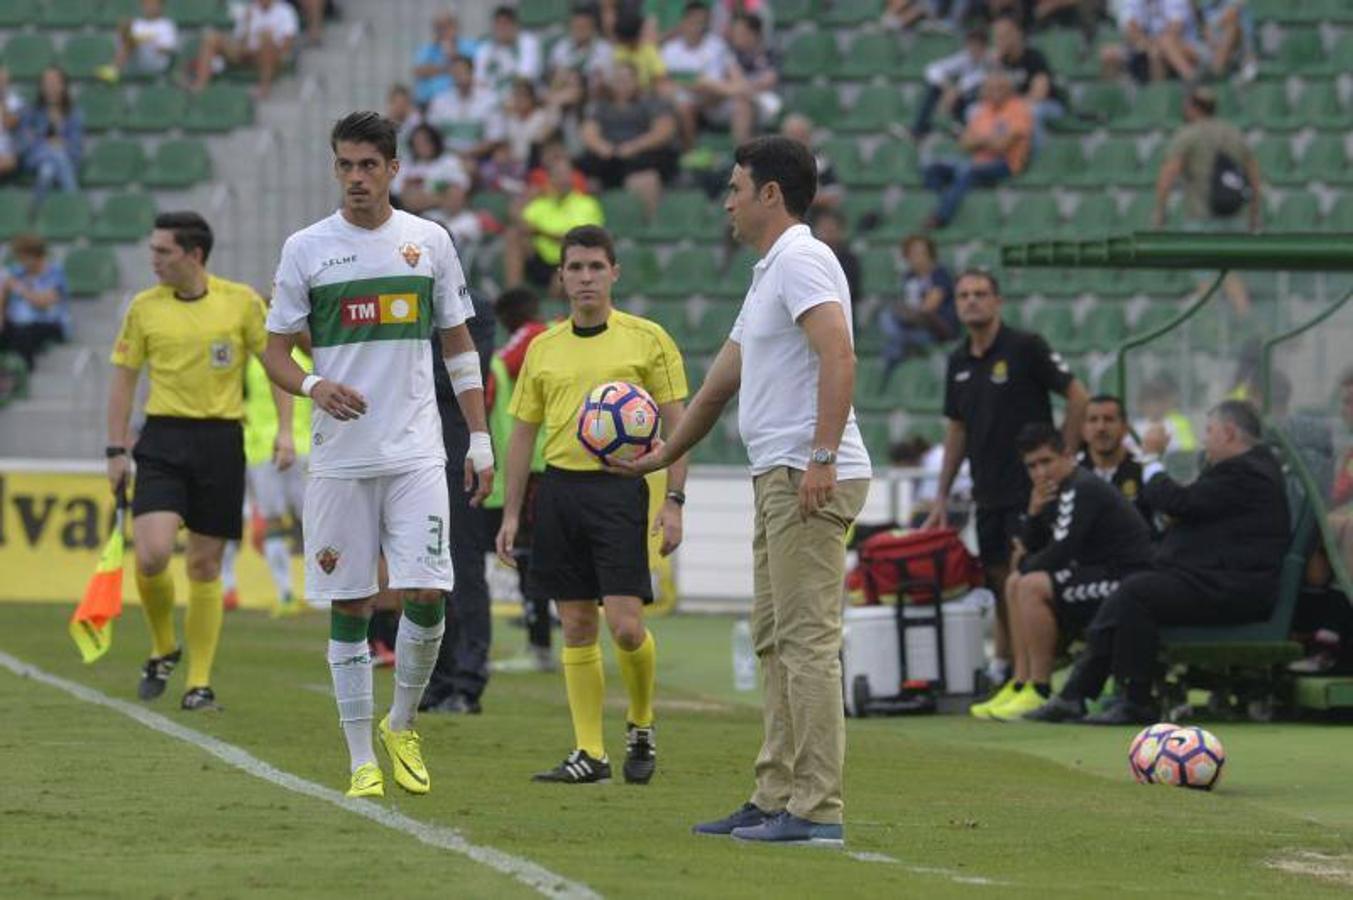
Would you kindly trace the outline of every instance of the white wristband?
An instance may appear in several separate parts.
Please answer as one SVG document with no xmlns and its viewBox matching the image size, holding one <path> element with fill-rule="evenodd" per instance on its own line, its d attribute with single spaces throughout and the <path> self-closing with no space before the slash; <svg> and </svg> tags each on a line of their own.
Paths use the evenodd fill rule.
<svg viewBox="0 0 1353 900">
<path fill-rule="evenodd" d="M 324 380 L 322 377 L 314 374 L 308 374 L 303 380 L 300 389 L 302 395 L 310 397 L 315 386 L 319 383 Z"/>
<path fill-rule="evenodd" d="M 454 392 L 457 396 L 467 390 L 483 388 L 479 354 L 474 351 L 468 351 L 452 356 L 443 358 L 444 364 L 451 381 Z"/>
<path fill-rule="evenodd" d="M 492 468 L 494 464 L 494 456 L 490 434 L 482 431 L 477 431 L 469 433 L 469 445 L 466 457 L 471 462 L 476 473 Z"/>
</svg>

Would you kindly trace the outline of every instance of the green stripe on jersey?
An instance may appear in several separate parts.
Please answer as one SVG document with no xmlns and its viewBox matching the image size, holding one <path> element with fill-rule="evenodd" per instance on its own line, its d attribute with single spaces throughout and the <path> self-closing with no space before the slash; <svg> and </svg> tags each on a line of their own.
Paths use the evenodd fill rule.
<svg viewBox="0 0 1353 900">
<path fill-rule="evenodd" d="M 433 332 L 432 293 L 434 282 L 430 277 L 410 275 L 360 279 L 311 287 L 309 294 L 311 309 L 309 322 L 313 345 L 319 347 L 385 340 L 427 340 Z"/>
</svg>

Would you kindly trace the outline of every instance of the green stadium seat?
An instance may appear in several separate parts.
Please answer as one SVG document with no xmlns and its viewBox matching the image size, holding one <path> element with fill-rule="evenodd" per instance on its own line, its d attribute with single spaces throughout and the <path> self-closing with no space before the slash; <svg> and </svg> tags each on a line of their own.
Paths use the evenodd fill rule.
<svg viewBox="0 0 1353 900">
<path fill-rule="evenodd" d="M 1072 214 L 1064 233 L 1069 238 L 1088 239 L 1122 230 L 1124 225 L 1119 214 L 1117 203 L 1111 195 L 1103 192 L 1082 194 L 1079 202 Z"/>
<path fill-rule="evenodd" d="M 1071 184 L 1084 185 L 1127 184 L 1138 178 L 1142 167 L 1135 141 L 1134 138 L 1108 138 L 1091 151 L 1084 169 L 1068 174 L 1064 180 Z"/>
<path fill-rule="evenodd" d="M 896 296 L 900 290 L 900 272 L 898 262 L 893 250 L 889 248 L 878 247 L 868 249 L 859 254 L 861 267 L 861 286 L 866 296 L 890 298 Z"/>
<path fill-rule="evenodd" d="M 569 5 L 567 0 L 521 0 L 517 7 L 518 14 L 522 26 L 531 29 L 538 29 L 550 27 L 566 20 L 569 12 Z"/>
<path fill-rule="evenodd" d="M 1049 192 L 1021 194 L 1005 219 L 1003 234 L 1007 240 L 1035 240 L 1055 237 L 1061 222 L 1061 215 L 1056 198 Z"/>
<path fill-rule="evenodd" d="M 107 195 L 88 236 L 94 241 L 113 243 L 133 243 L 141 240 L 150 234 L 157 211 L 155 202 L 151 195 L 141 192 L 129 192 Z"/>
<path fill-rule="evenodd" d="M 1155 199 L 1153 193 L 1148 191 L 1140 191 L 1131 197 L 1121 220 L 1121 230 L 1138 230 L 1151 228 L 1155 204 Z"/>
<path fill-rule="evenodd" d="M 228 26 L 231 22 L 229 12 L 222 0 L 166 0 L 166 14 L 181 26 L 192 27 L 215 26 Z"/>
<path fill-rule="evenodd" d="M 212 169 L 210 157 L 204 143 L 196 139 L 168 140 L 160 144 L 156 151 L 151 165 L 143 176 L 143 182 L 146 186 L 165 188 L 186 187 L 208 180 L 211 176 Z"/>
<path fill-rule="evenodd" d="M 87 25 L 97 24 L 100 0 L 44 0 L 40 5 L 41 13 L 37 23 L 44 28 L 63 29 L 79 29 Z"/>
<path fill-rule="evenodd" d="M 713 255 L 709 249 L 700 247 L 678 249 L 672 253 L 663 269 L 663 276 L 654 284 L 649 292 L 651 296 L 667 298 L 684 298 L 698 294 L 708 296 L 714 294 L 718 283 L 718 274 Z"/>
<path fill-rule="evenodd" d="M 1327 227 L 1332 231 L 1353 232 L 1353 194 L 1343 193 L 1337 199 L 1326 220 Z"/>
<path fill-rule="evenodd" d="M 6 241 L 18 234 L 28 230 L 30 226 L 29 214 L 31 199 L 29 192 L 17 189 L 0 189 L 0 241 Z"/>
<path fill-rule="evenodd" d="M 909 142 L 897 141 L 886 141 L 878 146 L 868 162 L 853 169 L 839 164 L 842 181 L 850 187 L 883 188 L 893 185 L 919 186 L 920 182 L 920 163 L 915 145 Z"/>
<path fill-rule="evenodd" d="M 1296 171 L 1290 140 L 1284 136 L 1274 136 L 1261 139 L 1253 149 L 1265 182 L 1281 184 L 1300 183 L 1304 181 L 1304 173 Z"/>
<path fill-rule="evenodd" d="M 1089 349 L 1100 352 L 1108 352 L 1116 349 L 1126 337 L 1128 332 L 1124 310 L 1121 305 L 1109 303 L 1100 303 L 1090 308 L 1087 312 L 1080 332 L 1083 344 Z"/>
<path fill-rule="evenodd" d="M 1087 53 L 1084 42 L 1080 35 L 1069 29 L 1053 29 L 1039 36 L 1036 43 L 1045 53 L 1051 69 L 1061 79 L 1086 79 L 1096 77 L 1099 64 L 1096 54 Z"/>
<path fill-rule="evenodd" d="M 116 255 L 105 247 L 74 248 L 64 257 L 63 264 L 71 294 L 76 298 L 97 296 L 116 289 L 119 283 L 119 273 Z"/>
<path fill-rule="evenodd" d="M 905 100 L 899 88 L 894 85 L 871 85 L 862 89 L 854 102 L 842 117 L 831 123 L 835 130 L 847 132 L 885 132 L 892 125 L 906 121 L 908 117 Z"/>
<path fill-rule="evenodd" d="M 819 21 L 830 28 L 852 27 L 878 21 L 883 11 L 883 0 L 830 0 L 821 13 Z"/>
<path fill-rule="evenodd" d="M 800 34 L 791 40 L 785 52 L 782 73 L 785 78 L 791 80 L 807 80 L 816 77 L 830 77 L 839 65 L 839 54 L 833 34 L 829 32 L 810 31 Z"/>
<path fill-rule="evenodd" d="M 886 391 L 880 390 L 883 371 L 883 360 L 878 356 L 861 357 L 857 360 L 853 404 L 857 413 L 870 412 L 889 413 L 897 407 L 897 399 L 895 389 L 898 373 L 894 372 L 890 385 L 890 389 Z"/>
<path fill-rule="evenodd" d="M 649 225 L 645 235 L 646 239 L 665 242 L 712 237 L 707 232 L 711 202 L 703 192 L 696 190 L 673 190 L 663 196 L 659 213 Z"/>
<path fill-rule="evenodd" d="M 949 241 L 963 241 L 977 239 L 995 239 L 1001 231 L 1003 219 L 1001 213 L 997 194 L 993 191 L 979 189 L 968 193 L 954 218 L 947 227 L 937 234 L 938 239 Z"/>
<path fill-rule="evenodd" d="M 168 131 L 182 123 L 187 111 L 188 95 L 184 90 L 168 85 L 148 85 L 139 89 L 124 121 L 124 128 L 131 131 L 150 132 Z"/>
<path fill-rule="evenodd" d="M 1173 320 L 1183 310 L 1178 304 L 1169 302 L 1153 302 L 1141 311 L 1132 325 L 1130 333 L 1134 337 L 1144 335 L 1164 326 Z"/>
<path fill-rule="evenodd" d="M 921 33 L 915 35 L 910 46 L 902 48 L 900 59 L 899 80 L 912 80 L 922 78 L 926 67 L 931 63 L 945 56 L 951 55 L 961 49 L 961 43 L 957 37 L 938 33 Z"/>
<path fill-rule="evenodd" d="M 782 28 L 789 27 L 813 19 L 817 11 L 816 0 L 777 0 L 774 10 L 775 25 Z"/>
<path fill-rule="evenodd" d="M 898 396 L 901 407 L 910 412 L 939 412 L 943 401 L 943 384 L 929 357 L 914 357 L 903 362 L 890 380 L 889 390 Z"/>
<path fill-rule="evenodd" d="M 38 0 L 0 0 L 0 28 L 9 29 L 15 29 L 20 28 L 36 20 L 39 14 Z"/>
<path fill-rule="evenodd" d="M 1087 349 L 1078 338 L 1073 310 L 1068 303 L 1045 303 L 1026 318 L 1027 326 L 1030 330 L 1042 335 L 1053 347 L 1064 353 L 1077 353 Z"/>
<path fill-rule="evenodd" d="M 1264 67 L 1265 74 L 1282 75 L 1309 73 L 1318 73 L 1322 68 L 1326 57 L 1318 28 L 1288 28 L 1284 30 L 1282 40 L 1271 64 Z"/>
<path fill-rule="evenodd" d="M 116 45 L 111 37 L 99 34 L 82 34 L 67 38 L 62 48 L 59 64 L 71 79 L 80 80 L 94 79 L 98 69 L 113 64 L 116 52 Z"/>
<path fill-rule="evenodd" d="M 876 228 L 878 223 L 882 221 L 885 213 L 884 195 L 878 191 L 848 191 L 842 201 L 841 211 L 845 217 L 851 233 L 873 238 L 873 228 L 865 228 L 870 223 Z"/>
<path fill-rule="evenodd" d="M 621 278 L 617 285 L 618 293 L 625 296 L 636 295 L 648 295 L 654 285 L 658 283 L 661 277 L 661 267 L 656 253 L 653 248 L 639 244 L 629 244 L 621 247 L 618 251 L 618 261 L 621 266 Z"/>
<path fill-rule="evenodd" d="M 1252 85 L 1244 95 L 1243 103 L 1235 122 L 1242 127 L 1261 127 L 1278 130 L 1294 129 L 1299 126 L 1292 115 L 1288 99 L 1286 83 L 1280 81 L 1267 81 Z"/>
<path fill-rule="evenodd" d="M 73 241 L 86 235 L 92 222 L 92 213 L 88 197 L 80 193 L 53 193 L 48 195 L 38 210 L 36 224 L 36 231 L 46 239 L 56 241 Z"/>
<path fill-rule="evenodd" d="M 816 124 L 830 123 L 839 113 L 841 106 L 836 89 L 829 85 L 805 84 L 796 86 L 791 86 L 786 95 L 786 107 L 788 111 L 805 115 Z"/>
<path fill-rule="evenodd" d="M 1268 226 L 1270 230 L 1289 232 L 1318 230 L 1320 216 L 1318 199 L 1316 195 L 1304 192 L 1290 192 L 1283 200 L 1276 210 L 1270 210 Z"/>
<path fill-rule="evenodd" d="M 619 239 L 637 239 L 642 236 L 647 227 L 641 202 L 636 195 L 624 190 L 611 190 L 602 194 L 600 198 L 606 227 Z"/>
<path fill-rule="evenodd" d="M 900 201 L 885 214 L 873 238 L 882 241 L 897 242 L 909 235 L 921 231 L 927 217 L 935 211 L 936 203 L 933 195 L 926 192 L 912 191 L 904 194 Z M 973 199 L 971 193 L 967 199 Z"/>
<path fill-rule="evenodd" d="M 1320 81 L 1308 79 L 1301 95 L 1296 104 L 1293 117 L 1298 126 L 1311 126 L 1328 131 L 1346 131 L 1353 123 L 1353 118 L 1340 98 L 1337 84 L 1334 80 Z M 1348 52 L 1353 53 L 1353 46 L 1350 46 Z"/>
<path fill-rule="evenodd" d="M 690 341 L 690 319 L 687 305 L 684 300 L 673 300 L 669 301 L 649 301 L 644 310 L 643 317 L 655 322 L 663 327 L 679 348 L 685 347 Z"/>
<path fill-rule="evenodd" d="M 829 138 L 821 143 L 818 148 L 819 152 L 832 162 L 834 170 L 839 174 L 842 181 L 848 185 L 861 184 L 858 180 L 867 167 L 861 142 L 847 135 Z"/>
<path fill-rule="evenodd" d="M 80 176 L 81 185 L 92 187 L 104 187 L 126 185 L 136 182 L 146 164 L 145 154 L 139 142 L 133 140 L 105 139 L 95 144 L 84 159 Z"/>
<path fill-rule="evenodd" d="M 1018 179 L 1022 186 L 1039 187 L 1064 184 L 1067 173 L 1081 171 L 1086 164 L 1079 137 L 1051 137 L 1044 144 L 1027 169 Z"/>
<path fill-rule="evenodd" d="M 896 70 L 898 63 L 898 46 L 896 40 L 891 33 L 864 32 L 849 45 L 835 77 L 843 79 L 858 79 L 865 80 L 876 77 L 889 77 Z"/>
<path fill-rule="evenodd" d="M 1128 114 L 1131 108 L 1127 96 L 1122 87 L 1117 84 L 1105 82 L 1095 82 L 1082 87 L 1077 108 L 1082 111 L 1097 116 L 1103 121 L 1110 122 Z"/>
<path fill-rule="evenodd" d="M 36 80 L 44 69 L 56 63 L 57 57 L 56 51 L 50 37 L 44 34 L 14 34 L 6 44 L 0 60 L 7 68 L 11 78 L 17 81 Z"/>
<path fill-rule="evenodd" d="M 119 128 L 124 120 L 127 109 L 124 94 L 120 88 L 103 84 L 92 83 L 82 86 L 78 93 L 77 104 L 83 115 L 84 127 L 87 132 L 97 132 Z"/>
<path fill-rule="evenodd" d="M 864 443 L 872 460 L 880 461 L 888 459 L 888 452 L 891 441 L 890 428 L 887 416 L 876 414 L 865 414 L 858 417 L 857 422 Z"/>
<path fill-rule="evenodd" d="M 95 23 L 100 26 L 106 28 L 116 27 L 122 22 L 139 17 L 141 13 L 140 0 L 104 0 L 99 6 Z"/>
<path fill-rule="evenodd" d="M 690 353 L 705 354 L 715 354 L 728 339 L 741 307 L 739 303 L 725 300 L 715 302 L 706 306 L 697 324 L 691 331 L 690 345 L 688 349 Z"/>
<path fill-rule="evenodd" d="M 1131 178 L 1126 182 L 1126 186 L 1137 188 L 1154 188 L 1168 149 L 1168 140 L 1157 141 L 1142 161 L 1135 178 Z"/>
<path fill-rule="evenodd" d="M 182 122 L 184 130 L 192 132 L 224 132 L 249 126 L 253 120 L 253 102 L 248 90 L 240 85 L 227 83 L 217 83 L 211 85 L 192 98 Z"/>
<path fill-rule="evenodd" d="M 1129 112 L 1116 118 L 1111 124 L 1112 130 L 1127 132 L 1144 132 L 1167 127 L 1178 120 L 1182 96 L 1181 89 L 1171 82 L 1162 82 L 1139 87 Z"/>
<path fill-rule="evenodd" d="M 759 259 L 761 254 L 749 249 L 744 249 L 735 253 L 725 261 L 714 290 L 715 297 L 741 301 L 745 296 L 749 286 L 752 269 Z"/>
<path fill-rule="evenodd" d="M 487 213 L 495 218 L 499 223 L 507 223 L 509 216 L 510 199 L 504 192 L 494 191 L 481 191 L 473 195 L 472 202 L 473 207 L 480 212 Z M 624 235 L 616 235 L 621 238 Z"/>
</svg>

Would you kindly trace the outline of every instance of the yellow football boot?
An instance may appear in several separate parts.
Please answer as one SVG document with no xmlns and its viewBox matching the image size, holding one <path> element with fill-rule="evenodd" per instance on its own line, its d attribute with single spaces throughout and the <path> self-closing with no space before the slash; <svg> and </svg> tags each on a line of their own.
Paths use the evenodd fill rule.
<svg viewBox="0 0 1353 900">
<path fill-rule="evenodd" d="M 1016 694 L 1013 678 L 1007 681 L 994 695 L 985 701 L 972 704 L 969 709 L 970 714 L 974 717 L 981 719 L 992 719 L 991 711 L 1007 702 Z"/>
<path fill-rule="evenodd" d="M 1025 714 L 1039 708 L 1044 704 L 1045 700 L 1038 692 L 1032 683 L 1026 683 L 1022 689 L 1012 695 L 1004 704 L 993 706 L 988 712 L 988 717 L 998 721 L 1015 721 L 1022 720 Z"/>
<path fill-rule="evenodd" d="M 384 797 L 383 775 L 381 770 L 375 763 L 367 763 L 360 766 L 352 773 L 350 787 L 345 795 L 352 798 L 373 797 Z"/>
<path fill-rule="evenodd" d="M 421 754 L 421 739 L 415 730 L 393 731 L 389 728 L 389 716 L 387 715 L 379 722 L 378 732 L 382 743 L 391 758 L 395 780 L 400 787 L 411 793 L 424 794 L 430 790 L 430 779 Z"/>
</svg>

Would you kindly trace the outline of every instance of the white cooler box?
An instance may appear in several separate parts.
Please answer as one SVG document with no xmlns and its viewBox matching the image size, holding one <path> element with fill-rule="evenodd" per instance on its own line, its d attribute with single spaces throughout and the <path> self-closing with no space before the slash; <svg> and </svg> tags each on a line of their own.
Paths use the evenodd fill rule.
<svg viewBox="0 0 1353 900">
<path fill-rule="evenodd" d="M 870 696 L 890 697 L 898 694 L 905 680 L 937 680 L 939 669 L 934 626 L 907 627 L 906 633 L 907 672 L 903 676 L 899 649 L 895 606 L 848 607 L 844 613 L 843 646 L 843 680 L 847 715 L 856 715 L 853 686 L 857 676 L 867 676 Z M 987 589 L 981 588 L 942 605 L 946 694 L 972 694 L 974 686 L 974 673 L 985 665 L 984 644 L 985 621 L 994 603 L 994 598 Z M 933 616 L 932 606 L 909 606 L 904 609 L 908 619 L 924 619 Z"/>
</svg>

